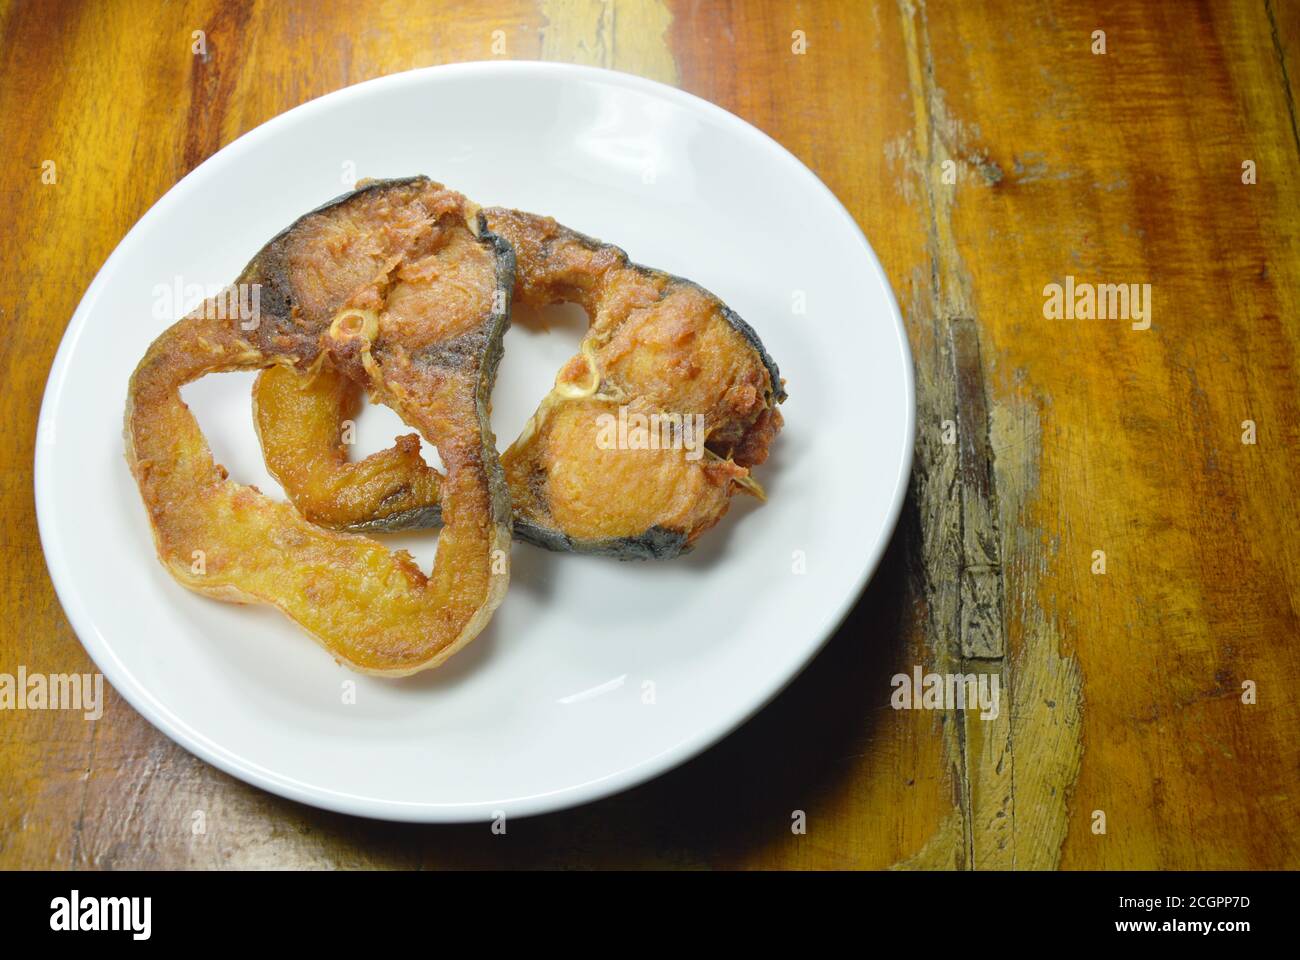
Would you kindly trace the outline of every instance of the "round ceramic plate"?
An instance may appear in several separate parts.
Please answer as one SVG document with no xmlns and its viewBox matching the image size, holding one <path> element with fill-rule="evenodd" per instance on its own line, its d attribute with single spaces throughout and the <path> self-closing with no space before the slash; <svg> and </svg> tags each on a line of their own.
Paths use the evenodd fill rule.
<svg viewBox="0 0 1300 960">
<path fill-rule="evenodd" d="M 107 680 L 143 715 L 186 749 L 237 777 L 295 800 L 353 814 L 412 821 L 458 821 L 529 815 L 591 801 L 658 775 L 712 745 L 763 706 L 807 665 L 852 606 L 880 558 L 899 512 L 910 464 L 914 424 L 911 362 L 899 312 L 880 265 L 851 216 L 813 174 L 777 143 L 735 116 L 684 92 L 631 76 L 560 64 L 495 62 L 429 68 L 363 83 L 295 108 L 235 141 L 175 185 L 134 227 L 101 269 L 72 318 L 51 372 L 40 419 L 35 474 L 40 533 L 52 578 L 72 625 Z M 303 632 L 271 608 L 228 605 L 190 593 L 172 580 L 157 561 L 143 506 L 123 457 L 122 418 L 128 378 L 150 342 L 208 288 L 227 284 L 266 240 L 301 214 L 344 191 L 354 177 L 394 177 L 424 172 L 481 202 L 540 212 L 625 248 L 634 260 L 695 280 L 721 297 L 756 329 L 787 379 L 786 426 L 757 476 L 770 493 L 764 505 L 742 495 L 691 555 L 668 562 L 628 563 L 514 547 L 511 588 L 487 630 L 441 669 L 398 681 L 363 677 L 338 665 Z M 584 320 L 557 309 L 515 320 L 494 394 L 494 429 L 503 443 L 514 437 L 578 342 Z M 229 373 L 192 384 L 184 393 L 230 476 L 283 498 L 262 464 L 251 421 L 250 375 Z M 404 429 L 389 411 L 374 406 L 360 419 L 361 455 L 388 445 Z M 436 534 L 394 540 L 430 562 Z"/>
</svg>

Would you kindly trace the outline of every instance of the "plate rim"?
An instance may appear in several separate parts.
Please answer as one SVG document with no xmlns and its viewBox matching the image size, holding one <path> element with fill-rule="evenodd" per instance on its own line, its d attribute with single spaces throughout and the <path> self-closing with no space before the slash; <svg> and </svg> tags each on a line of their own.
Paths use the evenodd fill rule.
<svg viewBox="0 0 1300 960">
<path fill-rule="evenodd" d="M 83 648 L 120 696 L 155 728 L 186 751 L 239 780 L 282 797 L 333 812 L 399 822 L 444 823 L 481 822 L 492 819 L 496 807 L 509 807 L 513 819 L 568 809 L 613 796 L 665 774 L 727 738 L 768 705 L 801 674 L 838 631 L 876 572 L 899 521 L 908 486 L 915 447 L 916 412 L 914 364 L 903 318 L 886 273 L 859 224 L 825 183 L 787 148 L 753 124 L 710 101 L 673 86 L 628 73 L 591 66 L 541 60 L 487 60 L 434 65 L 380 76 L 331 91 L 277 114 L 223 146 L 170 187 L 123 235 L 91 281 L 65 328 L 47 378 L 35 434 L 33 479 L 38 530 L 47 570 L 65 615 Z M 632 89 L 712 116 L 726 125 L 757 136 L 786 159 L 793 171 L 825 196 L 856 235 L 891 317 L 904 385 L 904 443 L 890 501 L 877 537 L 862 554 L 863 562 L 854 586 L 827 619 L 823 635 L 810 645 L 794 668 L 757 691 L 748 708 L 724 722 L 701 730 L 646 759 L 593 780 L 513 800 L 443 803 L 366 797 L 307 784 L 265 768 L 206 737 L 160 704 L 119 658 L 85 606 L 51 530 L 53 510 L 52 467 L 47 461 L 52 445 L 54 414 L 66 383 L 70 359 L 112 267 L 139 241 L 143 227 L 167 213 L 186 183 L 228 151 L 246 150 L 285 125 L 329 108 L 334 103 L 384 88 L 423 83 L 430 75 L 514 74 L 523 77 L 539 73 L 568 76 Z"/>
</svg>

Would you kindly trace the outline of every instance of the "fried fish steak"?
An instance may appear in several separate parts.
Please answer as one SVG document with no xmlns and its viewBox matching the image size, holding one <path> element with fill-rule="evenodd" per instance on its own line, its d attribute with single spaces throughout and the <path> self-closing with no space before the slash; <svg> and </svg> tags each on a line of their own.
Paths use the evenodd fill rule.
<svg viewBox="0 0 1300 960">
<path fill-rule="evenodd" d="M 438 665 L 481 631 L 504 595 L 509 579 L 510 505 L 487 415 L 513 288 L 513 255 L 510 246 L 490 232 L 467 199 L 423 177 L 371 183 L 301 218 L 265 245 L 222 298 L 249 287 L 258 290 L 259 312 L 251 321 L 208 302 L 155 339 L 131 378 L 125 421 L 126 456 L 146 506 L 159 558 L 175 579 L 191 589 L 220 600 L 274 605 L 308 631 L 336 659 L 361 672 L 398 677 Z M 345 378 L 390 407 L 438 449 L 447 470 L 438 490 L 443 526 L 431 575 L 425 575 L 405 551 L 391 552 L 367 536 L 321 528 L 295 510 L 227 477 L 179 394 L 181 386 L 212 372 L 273 367 Z"/>
<path fill-rule="evenodd" d="M 786 396 L 778 370 L 751 327 L 712 294 L 692 282 L 630 262 L 623 250 L 568 229 L 551 218 L 500 208 L 482 210 L 488 230 L 506 240 L 516 252 L 515 298 L 533 307 L 576 302 L 591 321 L 578 353 L 559 370 L 554 387 L 502 459 L 513 504 L 515 537 L 553 549 L 627 558 L 670 558 L 686 550 L 724 515 L 737 489 L 763 496 L 749 470 L 764 461 L 783 421 L 777 406 Z M 263 372 L 254 389 L 255 416 L 269 469 L 307 519 L 340 530 L 397 530 L 439 523 L 439 475 L 419 458 L 417 437 L 401 437 L 394 447 L 356 462 L 349 461 L 341 430 L 359 402 L 359 391 L 337 371 L 324 370 L 311 380 L 279 367 Z"/>
</svg>

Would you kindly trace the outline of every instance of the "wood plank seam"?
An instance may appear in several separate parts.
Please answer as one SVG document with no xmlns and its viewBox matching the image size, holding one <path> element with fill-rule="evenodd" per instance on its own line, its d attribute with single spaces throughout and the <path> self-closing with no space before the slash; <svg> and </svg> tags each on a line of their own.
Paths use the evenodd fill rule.
<svg viewBox="0 0 1300 960">
<path fill-rule="evenodd" d="M 1271 37 L 1281 73 L 1281 81 L 1291 128 L 1298 155 L 1300 155 L 1300 126 L 1297 122 L 1297 113 L 1286 59 L 1272 0 L 1264 0 L 1264 6 L 1269 25 Z"/>
</svg>

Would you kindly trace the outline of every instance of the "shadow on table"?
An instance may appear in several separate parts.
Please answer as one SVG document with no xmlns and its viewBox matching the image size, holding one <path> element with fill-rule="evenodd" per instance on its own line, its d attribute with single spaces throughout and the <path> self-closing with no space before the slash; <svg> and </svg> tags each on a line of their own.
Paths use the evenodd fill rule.
<svg viewBox="0 0 1300 960">
<path fill-rule="evenodd" d="M 763 710 L 726 739 L 693 760 L 645 785 L 576 809 L 509 822 L 507 836 L 492 835 L 487 823 L 449 826 L 394 824 L 333 814 L 275 798 L 288 815 L 329 838 L 325 848 L 337 851 L 337 866 L 409 868 L 715 867 L 764 865 L 763 850 L 794 842 L 814 842 L 817 818 L 845 808 L 844 795 L 863 774 L 862 757 L 881 724 L 889 721 L 890 677 L 900 669 L 907 638 L 914 634 L 912 603 L 919 591 L 908 579 L 918 567 L 919 519 L 911 495 L 878 571 L 835 636 L 796 680 Z M 810 835 L 796 838 L 790 830 L 793 810 L 806 811 Z M 819 845 L 815 859 L 820 865 L 836 854 Z M 828 865 L 854 867 L 845 851 L 844 862 Z"/>
</svg>

